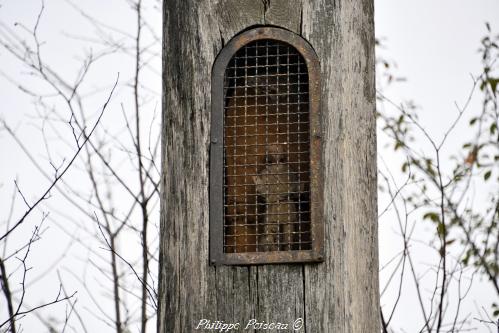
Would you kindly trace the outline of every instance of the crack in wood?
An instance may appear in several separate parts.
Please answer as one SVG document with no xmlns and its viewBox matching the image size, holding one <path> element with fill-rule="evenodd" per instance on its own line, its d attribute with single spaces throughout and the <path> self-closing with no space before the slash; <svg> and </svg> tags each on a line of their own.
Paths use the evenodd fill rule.
<svg viewBox="0 0 499 333">
<path fill-rule="evenodd" d="M 267 24 L 266 15 L 268 10 L 270 6 L 270 0 L 262 0 L 264 12 L 263 10 L 263 20 L 264 24 Z"/>
<path fill-rule="evenodd" d="M 299 35 L 303 37 L 303 5 L 301 2 L 300 7 L 300 14 L 299 31 Z"/>
<path fill-rule="evenodd" d="M 306 310 L 307 312 L 306 301 L 306 270 L 305 265 L 302 265 L 302 278 L 303 298 L 303 304 L 305 305 L 303 308 L 303 325 L 304 333 L 308 332 L 307 331 L 307 325 L 308 325 L 307 321 L 307 317 Z"/>
</svg>

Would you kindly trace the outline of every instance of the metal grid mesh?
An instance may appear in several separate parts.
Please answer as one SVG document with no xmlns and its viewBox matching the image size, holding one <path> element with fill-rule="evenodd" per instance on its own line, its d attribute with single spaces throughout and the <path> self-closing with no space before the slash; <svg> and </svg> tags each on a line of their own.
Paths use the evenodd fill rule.
<svg viewBox="0 0 499 333">
<path fill-rule="evenodd" d="M 293 46 L 273 40 L 258 40 L 250 43 L 243 47 L 234 55 L 225 71 L 224 92 L 224 252 L 229 253 L 305 250 L 311 250 L 310 223 L 310 161 L 308 93 L 308 78 L 307 67 L 303 58 Z"/>
</svg>

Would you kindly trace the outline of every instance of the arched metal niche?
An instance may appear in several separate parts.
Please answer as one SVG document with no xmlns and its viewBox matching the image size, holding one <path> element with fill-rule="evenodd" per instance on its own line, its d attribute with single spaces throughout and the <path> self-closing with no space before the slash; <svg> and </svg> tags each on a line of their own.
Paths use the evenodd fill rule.
<svg viewBox="0 0 499 333">
<path fill-rule="evenodd" d="M 271 27 L 262 27 L 249 30 L 234 37 L 219 53 L 212 70 L 212 94 L 210 172 L 210 264 L 239 265 L 322 261 L 324 232 L 321 160 L 320 110 L 320 71 L 318 58 L 310 45 L 301 37 L 287 30 Z"/>
</svg>

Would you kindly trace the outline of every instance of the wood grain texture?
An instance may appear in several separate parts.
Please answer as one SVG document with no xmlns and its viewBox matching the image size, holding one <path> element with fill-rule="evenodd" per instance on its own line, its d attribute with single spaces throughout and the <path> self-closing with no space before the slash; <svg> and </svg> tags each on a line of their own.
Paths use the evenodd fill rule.
<svg viewBox="0 0 499 333">
<path fill-rule="evenodd" d="M 164 0 L 163 93 L 162 177 L 159 288 L 158 332 L 192 332 L 201 319 L 240 322 L 243 327 L 252 318 L 262 321 L 291 323 L 297 318 L 305 318 L 305 327 L 297 332 L 379 332 L 378 317 L 376 170 L 373 0 L 260 1 L 244 0 Z M 228 40 L 247 28 L 263 24 L 281 26 L 303 36 L 314 48 L 321 62 L 324 188 L 324 216 L 326 229 L 325 262 L 320 264 L 237 267 L 215 267 L 208 264 L 209 226 L 209 149 L 211 94 L 211 69 L 217 54 Z"/>
<path fill-rule="evenodd" d="M 314 47 L 322 64 L 322 97 L 324 148 L 324 170 L 325 194 L 324 215 L 326 219 L 325 264 L 305 267 L 305 279 L 307 332 L 378 332 L 378 279 L 376 184 L 376 152 L 373 5 L 372 1 L 323 1 L 304 2 L 303 13 L 303 35 Z"/>
<path fill-rule="evenodd" d="M 265 5 L 264 10 L 264 24 L 278 26 L 297 33 L 300 34 L 301 26 L 301 11 L 302 7 L 301 0 L 268 0 L 264 1 Z"/>
</svg>

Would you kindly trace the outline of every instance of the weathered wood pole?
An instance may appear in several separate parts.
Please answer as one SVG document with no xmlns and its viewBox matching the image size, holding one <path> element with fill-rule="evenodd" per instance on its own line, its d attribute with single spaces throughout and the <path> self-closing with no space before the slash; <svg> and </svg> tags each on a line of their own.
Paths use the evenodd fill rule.
<svg viewBox="0 0 499 333">
<path fill-rule="evenodd" d="M 300 332 L 331 332 L 340 333 L 379 332 L 376 172 L 376 150 L 373 0 L 169 0 L 164 2 L 162 176 L 158 332 L 194 332 L 202 319 L 241 324 L 239 331 L 243 331 L 249 321 L 291 323 L 301 317 L 305 323 Z M 325 243 L 325 262 L 317 264 L 271 265 L 239 267 L 209 266 L 209 153 L 211 97 L 211 71 L 215 58 L 226 42 L 243 30 L 256 25 L 270 25 L 285 28 L 308 40 L 318 55 L 321 66 L 321 101 L 323 148 Z"/>
</svg>

